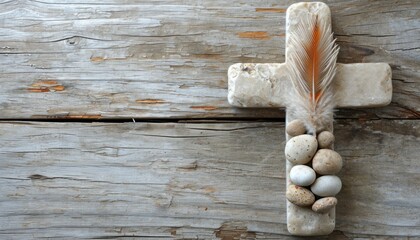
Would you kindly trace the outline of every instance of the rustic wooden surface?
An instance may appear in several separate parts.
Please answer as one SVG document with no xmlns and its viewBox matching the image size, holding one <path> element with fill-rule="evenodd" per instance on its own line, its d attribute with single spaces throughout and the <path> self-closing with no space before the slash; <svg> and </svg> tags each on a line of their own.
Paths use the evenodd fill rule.
<svg viewBox="0 0 420 240">
<path fill-rule="evenodd" d="M 296 239 L 288 235 L 286 228 L 285 197 L 284 123 L 269 119 L 284 117 L 283 111 L 272 109 L 235 109 L 227 104 L 227 67 L 235 62 L 284 62 L 285 9 L 296 1 L 194 0 L 77 0 L 60 1 L 54 0 L 0 0 L 0 239 L 69 239 L 74 238 L 97 239 L 127 239 L 138 237 L 145 239 Z M 338 110 L 335 131 L 337 138 L 336 149 L 345 158 L 345 167 L 340 174 L 344 184 L 337 208 L 337 227 L 334 233 L 325 239 L 420 239 L 420 164 L 419 160 L 420 114 L 420 4 L 415 1 L 357 1 L 334 0 L 326 2 L 332 10 L 333 28 L 341 48 L 338 62 L 386 62 L 392 65 L 394 94 L 391 106 L 377 109 Z M 133 118 L 138 122 L 115 123 L 97 121 Z M 173 119 L 181 119 L 190 123 L 180 123 Z M 191 124 L 190 119 L 203 119 Z M 151 120 L 161 123 L 139 122 Z M 56 120 L 73 121 L 60 123 Z M 86 120 L 94 123 L 79 123 Z"/>
<path fill-rule="evenodd" d="M 227 67 L 235 62 L 284 62 L 285 10 L 293 1 L 268 0 L 264 1 L 226 0 L 209 0 L 205 1 L 187 0 L 180 1 L 170 0 L 109 0 L 101 1 L 83 0 L 55 1 L 51 0 L 33 1 L 16 1 L 0 0 L 0 7 L 0 95 L 1 119 L 63 118 L 67 119 L 132 118 L 253 118 L 282 117 L 284 112 L 267 109 L 243 110 L 230 107 L 227 102 Z M 393 70 L 394 97 L 391 106 L 387 108 L 352 111 L 340 111 L 337 117 L 386 118 L 419 118 L 420 104 L 419 82 L 420 76 L 420 5 L 418 1 L 354 1 L 336 0 L 327 2 L 332 12 L 333 28 L 341 48 L 339 62 L 388 62 Z"/>
<path fill-rule="evenodd" d="M 283 122 L 203 123 L 68 123 L 2 122 L 0 128 L 3 143 L 0 152 L 0 239 L 22 239 L 50 237 L 67 239 L 71 237 L 86 238 L 116 238 L 126 236 L 162 238 L 236 239 L 232 236 L 246 238 L 276 238 L 289 239 L 286 227 L 285 180 L 285 160 L 282 152 L 285 142 Z M 420 163 L 418 159 L 418 144 L 420 140 L 420 124 L 416 121 L 389 120 L 361 122 L 349 121 L 340 121 L 336 124 L 337 148 L 346 162 L 340 176 L 343 181 L 343 190 L 338 196 L 337 216 L 336 239 L 349 239 L 353 237 L 420 237 L 420 201 L 418 187 L 420 179 Z"/>
</svg>

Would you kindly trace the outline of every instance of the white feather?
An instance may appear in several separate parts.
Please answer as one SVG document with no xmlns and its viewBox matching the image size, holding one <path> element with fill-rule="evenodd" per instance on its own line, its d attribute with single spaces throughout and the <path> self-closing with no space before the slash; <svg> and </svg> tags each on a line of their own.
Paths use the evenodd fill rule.
<svg viewBox="0 0 420 240">
<path fill-rule="evenodd" d="M 334 100 L 334 93 L 331 84 L 336 72 L 336 62 L 339 49 L 335 42 L 330 26 L 318 20 L 317 14 L 311 14 L 296 25 L 296 30 L 288 38 L 287 64 L 293 88 L 288 99 L 288 109 L 293 119 L 301 119 L 304 123 L 309 133 L 314 134 L 328 127 L 333 118 Z M 319 71 L 315 73 L 315 68 L 309 69 L 308 64 L 316 65 Z M 315 27 L 319 37 L 314 40 Z M 311 55 L 315 48 L 318 55 Z M 316 99 L 318 92 L 320 97 Z M 313 59 L 313 56 L 319 56 Z"/>
</svg>

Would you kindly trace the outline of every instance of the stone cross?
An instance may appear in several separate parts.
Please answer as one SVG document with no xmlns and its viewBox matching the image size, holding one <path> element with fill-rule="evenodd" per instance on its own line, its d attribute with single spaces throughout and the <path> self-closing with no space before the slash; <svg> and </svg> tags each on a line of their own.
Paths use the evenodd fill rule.
<svg viewBox="0 0 420 240">
<path fill-rule="evenodd" d="M 292 90 L 292 85 L 288 77 L 287 61 L 283 63 L 270 63 L 264 64 L 238 63 L 231 66 L 228 71 L 229 88 L 228 93 L 228 100 L 231 105 L 239 107 L 271 107 L 275 108 L 286 107 L 288 92 Z M 335 92 L 335 102 L 337 107 L 378 107 L 388 105 L 392 97 L 391 68 L 387 63 L 357 63 L 355 64 L 337 64 L 337 72 L 332 84 Z M 297 235 L 323 235 L 331 233 L 335 227 L 335 208 L 324 214 L 316 213 L 306 208 L 301 208 L 287 201 L 287 226 L 290 233 Z M 286 19 L 286 59 L 287 59 L 288 37 L 292 32 L 296 31 L 296 25 L 305 14 L 317 14 L 319 20 L 331 25 L 330 10 L 326 4 L 320 2 L 302 3 L 292 4 L 287 10 Z M 290 183 L 289 174 L 292 164 L 286 161 L 287 187 Z M 292 120 L 286 110 L 286 124 Z M 287 140 L 291 137 L 286 134 Z"/>
</svg>

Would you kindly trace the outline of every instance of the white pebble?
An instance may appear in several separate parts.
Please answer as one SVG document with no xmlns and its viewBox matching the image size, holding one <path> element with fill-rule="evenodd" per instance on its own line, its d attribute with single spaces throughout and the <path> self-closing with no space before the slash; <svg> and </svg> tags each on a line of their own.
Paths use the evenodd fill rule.
<svg viewBox="0 0 420 240">
<path fill-rule="evenodd" d="M 318 178 L 314 182 L 311 187 L 311 191 L 316 195 L 323 197 L 325 197 L 334 196 L 340 192 L 342 186 L 341 179 L 336 176 L 330 175 L 326 175 Z"/>
<path fill-rule="evenodd" d="M 316 179 L 316 175 L 315 171 L 311 168 L 305 165 L 297 165 L 293 167 L 292 168 L 290 172 L 290 180 L 291 180 L 293 184 L 301 186 L 308 186 L 312 184 L 315 180 Z"/>
<path fill-rule="evenodd" d="M 286 159 L 292 163 L 295 164 L 305 164 L 309 162 L 312 158 L 317 150 L 318 145 L 317 141 L 315 137 L 311 135 L 300 135 L 290 139 L 286 144 L 285 151 Z"/>
</svg>

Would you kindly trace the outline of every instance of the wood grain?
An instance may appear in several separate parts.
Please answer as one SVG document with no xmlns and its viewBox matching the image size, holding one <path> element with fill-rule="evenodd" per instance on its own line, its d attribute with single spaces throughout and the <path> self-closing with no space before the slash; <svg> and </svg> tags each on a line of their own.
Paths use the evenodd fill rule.
<svg viewBox="0 0 420 240">
<path fill-rule="evenodd" d="M 289 236 L 286 229 L 285 193 L 284 124 L 275 122 L 209 123 L 78 123 L 0 122 L 1 145 L 0 157 L 0 239 L 74 238 L 87 239 L 113 239 L 141 237 L 148 239 L 279 239 L 296 239 Z M 337 207 L 337 229 L 328 239 L 350 239 L 354 238 L 373 239 L 414 239 L 420 237 L 420 193 L 417 189 L 420 181 L 420 164 L 418 160 L 418 143 L 420 139 L 420 123 L 413 120 L 385 120 L 360 122 L 342 119 L 335 125 L 336 149 L 343 156 L 345 165 L 340 175 L 343 182 L 343 191 L 338 195 L 339 203 Z"/>
<path fill-rule="evenodd" d="M 284 62 L 285 9 L 295 1 L 280 1 L 276 0 L 256 1 L 233 0 L 228 3 L 221 0 L 203 1 L 187 0 L 183 1 L 163 0 L 107 0 L 98 2 L 87 0 L 55 1 L 51 0 L 31 1 L 4 1 L 0 2 L 0 119 L 55 119 L 204 118 L 276 118 L 285 116 L 282 111 L 274 109 L 236 109 L 227 104 L 227 67 L 235 62 Z M 343 1 L 335 0 L 327 2 L 332 12 L 333 28 L 341 48 L 339 62 L 389 62 L 393 69 L 394 96 L 392 104 L 387 108 L 360 110 L 344 110 L 337 113 L 338 118 L 359 118 L 364 119 L 387 118 L 420 118 L 420 103 L 420 61 L 419 52 L 420 38 L 420 5 L 415 1 Z"/>
</svg>

